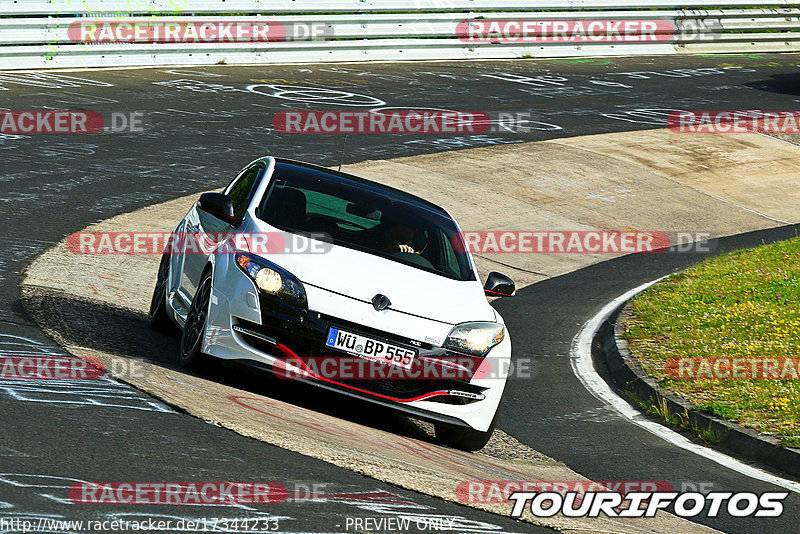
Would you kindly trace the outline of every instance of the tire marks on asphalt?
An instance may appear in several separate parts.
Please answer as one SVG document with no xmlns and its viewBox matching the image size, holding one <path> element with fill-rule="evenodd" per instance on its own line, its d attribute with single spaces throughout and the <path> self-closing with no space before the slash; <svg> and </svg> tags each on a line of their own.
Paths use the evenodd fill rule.
<svg viewBox="0 0 800 534">
<path fill-rule="evenodd" d="M 106 407 L 152 411 L 170 413 L 174 411 L 163 403 L 148 397 L 126 384 L 117 381 L 106 376 L 88 380 L 57 379 L 53 380 L 5 378 L 0 378 L 0 394 L 17 401 L 53 404 Z M 26 337 L 10 334 L 0 334 L 0 358 L 23 357 L 44 357 L 75 358 L 58 348 Z"/>
</svg>

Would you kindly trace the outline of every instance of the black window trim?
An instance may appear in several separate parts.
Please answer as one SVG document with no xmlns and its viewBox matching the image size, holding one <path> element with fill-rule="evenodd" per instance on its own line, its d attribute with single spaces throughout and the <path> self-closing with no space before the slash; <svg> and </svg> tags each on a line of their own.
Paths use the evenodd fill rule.
<svg viewBox="0 0 800 534">
<path fill-rule="evenodd" d="M 254 195 L 261 181 L 266 173 L 266 165 L 262 160 L 252 165 L 247 167 L 234 177 L 228 185 L 223 190 L 223 194 L 227 195 L 235 183 L 253 169 L 257 169 L 257 174 L 255 179 L 247 196 L 246 205 L 247 206 L 241 217 L 239 218 L 232 224 L 233 228 L 238 228 L 242 223 L 247 212 L 247 208 L 249 208 L 253 201 Z"/>
</svg>

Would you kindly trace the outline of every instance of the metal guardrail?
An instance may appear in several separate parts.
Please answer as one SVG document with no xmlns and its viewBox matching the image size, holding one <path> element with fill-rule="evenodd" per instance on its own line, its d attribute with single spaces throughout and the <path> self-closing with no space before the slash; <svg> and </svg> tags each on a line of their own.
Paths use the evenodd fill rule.
<svg viewBox="0 0 800 534">
<path fill-rule="evenodd" d="M 645 55 L 688 53 L 800 51 L 800 2 L 745 0 L 739 2 L 711 0 L 688 0 L 681 3 L 657 0 L 545 0 L 534 2 L 529 0 L 181 0 L 0 0 L 0 69 L 79 68 L 86 67 L 277 63 L 310 63 L 340 61 L 447 59 L 499 59 L 529 57 Z M 219 20 L 242 23 L 257 20 L 286 27 L 315 24 L 326 30 L 311 40 L 284 39 L 276 42 L 111 42 L 78 42 L 73 25 L 95 21 L 144 21 L 149 24 Z M 605 20 L 624 21 L 647 20 L 668 21 L 676 31 L 670 38 L 649 42 L 626 41 L 622 42 L 521 42 L 494 40 L 471 42 L 457 36 L 464 24 L 510 19 L 534 22 L 577 20 L 587 22 Z"/>
</svg>

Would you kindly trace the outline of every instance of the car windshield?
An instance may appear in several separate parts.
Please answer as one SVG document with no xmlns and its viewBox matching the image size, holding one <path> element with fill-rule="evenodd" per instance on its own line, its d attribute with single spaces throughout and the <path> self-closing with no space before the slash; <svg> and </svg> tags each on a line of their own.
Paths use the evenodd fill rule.
<svg viewBox="0 0 800 534">
<path fill-rule="evenodd" d="M 376 183 L 332 173 L 320 168 L 278 161 L 271 182 L 258 208 L 258 216 L 270 225 L 285 231 L 306 235 L 320 233 L 329 235 L 334 244 L 366 252 L 452 279 L 464 281 L 475 279 L 455 223 L 445 211 L 422 200 Z"/>
</svg>

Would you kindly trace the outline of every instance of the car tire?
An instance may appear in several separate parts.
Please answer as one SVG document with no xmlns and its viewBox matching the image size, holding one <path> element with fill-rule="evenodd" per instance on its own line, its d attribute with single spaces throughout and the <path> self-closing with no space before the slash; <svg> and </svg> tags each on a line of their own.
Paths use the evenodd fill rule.
<svg viewBox="0 0 800 534">
<path fill-rule="evenodd" d="M 166 306 L 166 296 L 169 274 L 169 266 L 170 256 L 167 254 L 163 254 L 160 262 L 155 286 L 152 297 L 148 315 L 150 328 L 156 331 L 165 332 L 172 330 L 174 326 L 167 313 Z"/>
<path fill-rule="evenodd" d="M 210 270 L 201 279 L 188 313 L 181 338 L 180 349 L 180 362 L 183 367 L 189 369 L 198 368 L 207 361 L 207 356 L 201 351 L 205 333 L 212 286 L 212 278 Z"/>
<path fill-rule="evenodd" d="M 435 434 L 438 441 L 454 448 L 470 452 L 478 451 L 484 447 L 492 436 L 495 429 L 495 420 L 493 420 L 488 430 L 483 432 L 470 428 L 461 427 L 440 423 L 434 423 Z"/>
</svg>

